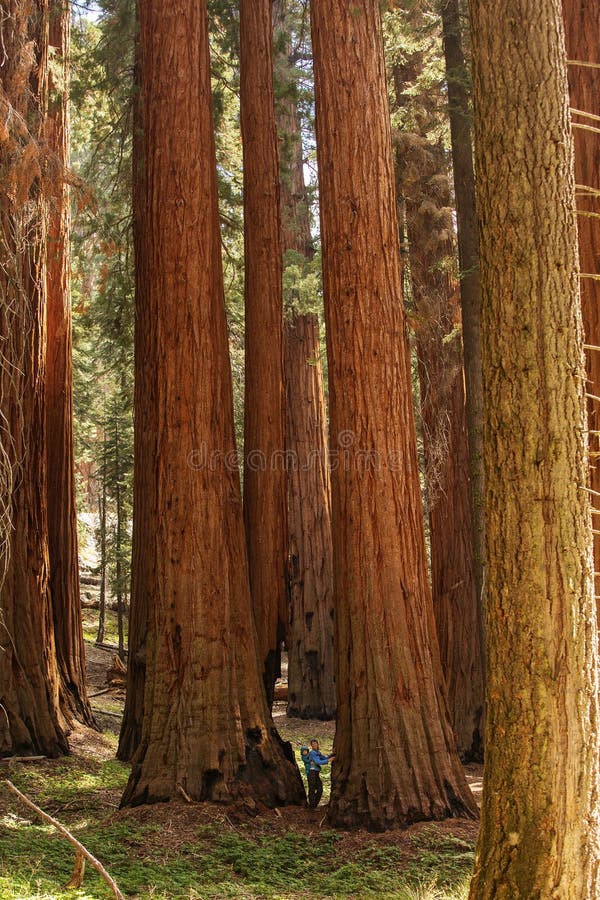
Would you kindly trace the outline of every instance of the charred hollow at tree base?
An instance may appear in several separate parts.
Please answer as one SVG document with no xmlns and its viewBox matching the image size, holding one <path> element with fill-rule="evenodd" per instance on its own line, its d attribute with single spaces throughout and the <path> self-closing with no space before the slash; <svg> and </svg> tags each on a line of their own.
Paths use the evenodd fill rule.
<svg viewBox="0 0 600 900">
<path fill-rule="evenodd" d="M 204 768 L 199 764 L 196 776 L 193 780 L 188 777 L 185 783 L 173 783 L 171 779 L 160 776 L 142 781 L 141 770 L 135 763 L 130 780 L 121 802 L 121 808 L 168 802 L 183 796 L 199 802 L 233 803 L 239 800 L 251 800 L 268 808 L 287 805 L 306 805 L 306 797 L 302 780 L 297 769 L 291 744 L 282 740 L 274 728 L 265 736 L 260 728 L 246 730 L 245 761 L 241 763 L 232 778 L 226 779 L 222 770 L 213 768 Z M 225 757 L 225 751 L 221 751 L 220 757 Z"/>
</svg>

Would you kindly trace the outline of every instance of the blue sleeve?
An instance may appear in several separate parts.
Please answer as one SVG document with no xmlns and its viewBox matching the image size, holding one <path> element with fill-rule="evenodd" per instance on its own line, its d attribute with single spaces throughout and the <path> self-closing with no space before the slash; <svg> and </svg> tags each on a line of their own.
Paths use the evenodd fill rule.
<svg viewBox="0 0 600 900">
<path fill-rule="evenodd" d="M 316 751 L 312 750 L 310 754 L 310 758 L 317 764 L 321 766 L 329 763 L 330 757 L 328 756 L 324 756 L 320 751 Z"/>
</svg>

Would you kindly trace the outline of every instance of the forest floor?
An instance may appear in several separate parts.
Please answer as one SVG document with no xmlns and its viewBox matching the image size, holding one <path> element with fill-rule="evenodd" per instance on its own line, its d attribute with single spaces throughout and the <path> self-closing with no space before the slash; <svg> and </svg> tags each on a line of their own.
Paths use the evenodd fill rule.
<svg viewBox="0 0 600 900">
<path fill-rule="evenodd" d="M 119 802 L 130 768 L 114 759 L 125 692 L 117 687 L 107 691 L 106 675 L 114 654 L 86 643 L 90 695 L 101 733 L 80 726 L 70 736 L 70 757 L 0 766 L 0 778 L 8 778 L 37 804 L 64 824 L 107 868 L 125 895 L 146 900 L 215 900 L 221 898 L 296 900 L 303 898 L 397 898 L 401 900 L 460 900 L 467 897 L 478 824 L 460 819 L 421 824 L 380 835 L 359 831 L 346 832 L 329 829 L 324 820 L 329 787 L 329 771 L 324 775 L 325 793 L 319 809 L 284 808 L 252 817 L 242 808 L 180 802 L 119 811 Z M 74 848 L 30 811 L 0 783 L 0 899 L 5 900 L 103 900 L 113 895 L 94 870 L 88 867 L 82 890 L 64 890 L 73 869 Z M 332 748 L 335 724 L 286 718 L 284 701 L 275 702 L 274 720 L 282 736 L 291 742 L 298 756 L 300 745 L 316 735 L 325 753 Z M 476 796 L 481 792 L 482 767 L 469 766 L 466 773 Z"/>
</svg>

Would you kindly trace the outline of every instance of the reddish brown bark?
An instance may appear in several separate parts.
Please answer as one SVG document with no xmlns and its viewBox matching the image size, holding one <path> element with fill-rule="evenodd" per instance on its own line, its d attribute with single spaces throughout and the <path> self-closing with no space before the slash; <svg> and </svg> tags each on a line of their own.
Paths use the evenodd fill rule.
<svg viewBox="0 0 600 900">
<path fill-rule="evenodd" d="M 481 296 L 472 133 L 470 91 L 470 70 L 465 58 L 459 0 L 441 0 L 441 8 L 452 152 L 452 162 L 458 239 L 466 408 L 469 448 L 469 468 L 475 580 L 481 620 L 485 622 L 484 574 L 485 566 L 484 466 L 483 461 L 483 396 L 481 334 Z M 482 642 L 481 652 L 484 657 L 485 649 Z"/>
<path fill-rule="evenodd" d="M 10 123 L 0 149 L 0 177 L 4 188 L 0 208 L 0 235 L 3 264 L 0 280 L 0 383 L 2 444 L 10 459 L 13 489 L 7 509 L 12 527 L 6 575 L 0 591 L 0 755 L 35 753 L 56 756 L 68 750 L 59 705 L 59 677 L 56 658 L 51 604 L 48 588 L 48 558 L 45 443 L 45 355 L 46 351 L 45 274 L 47 198 L 41 176 L 43 160 L 39 141 L 43 133 L 47 94 L 48 7 L 44 1 L 24 5 L 12 2 L 2 4 L 4 61 L 1 71 L 3 122 Z"/>
<path fill-rule="evenodd" d="M 564 35 L 559 0 L 505 0 L 493 5 L 485 0 L 471 0 L 474 73 L 475 137 L 481 258 L 487 566 L 487 716 L 482 821 L 470 897 L 477 900 L 511 897 L 582 900 L 600 895 L 598 799 L 599 795 L 598 654 L 596 611 L 593 596 L 590 513 L 585 485 L 587 477 L 585 383 L 578 275 L 576 218 Z"/>
<path fill-rule="evenodd" d="M 586 343 L 592 347 L 600 347 L 600 227 L 600 134 L 580 126 L 600 128 L 600 69 L 575 64 L 581 62 L 600 64 L 600 6 L 590 0 L 563 0 L 563 15 L 565 23 L 567 54 L 572 62 L 568 69 L 575 152 L 575 177 L 578 187 L 576 192 L 578 212 L 579 254 L 581 274 L 581 297 L 583 321 Z M 589 398 L 588 411 L 590 465 L 590 488 L 600 492 L 600 400 Z M 589 348 L 586 352 L 587 366 L 588 392 L 596 398 L 600 396 L 600 350 Z M 600 535 L 594 535 L 595 573 L 600 572 Z M 596 595 L 600 597 L 600 575 L 596 574 Z M 595 529 L 599 530 L 600 517 L 594 516 Z M 594 507 L 600 507 L 600 498 L 595 498 Z M 595 279 L 584 275 L 596 275 Z"/>
<path fill-rule="evenodd" d="M 460 766 L 448 718 L 428 580 L 402 292 L 387 89 L 379 2 L 371 0 L 351 9 L 341 0 L 315 0 L 311 7 L 315 76 L 325 304 L 327 328 L 333 468 L 332 495 L 338 711 L 330 818 L 335 825 L 361 825 L 380 830 L 420 819 L 476 814 L 476 808 Z"/>
<path fill-rule="evenodd" d="M 483 754 L 483 715 L 484 697 L 481 623 L 475 584 L 469 482 L 468 447 L 464 389 L 462 347 L 458 329 L 461 321 L 458 285 L 453 272 L 455 252 L 450 190 L 443 146 L 429 144 L 425 138 L 410 134 L 400 138 L 398 160 L 405 203 L 407 229 L 410 246 L 410 266 L 415 310 L 414 327 L 416 332 L 430 532 L 430 551 L 433 602 L 443 671 L 445 676 L 452 722 L 459 752 L 464 760 L 481 759 Z"/>
<path fill-rule="evenodd" d="M 149 421 L 156 422 L 156 453 L 135 463 L 146 468 L 154 507 L 144 527 L 148 558 L 137 586 L 148 604 L 144 709 L 141 739 L 122 804 L 134 805 L 176 798 L 182 790 L 193 799 L 221 801 L 249 794 L 270 805 L 302 801 L 303 787 L 289 747 L 280 741 L 269 714 L 260 677 L 251 608 L 238 471 L 234 449 L 232 387 L 223 289 L 206 5 L 195 0 L 177 0 L 167 6 L 157 0 L 139 3 L 144 185 L 141 249 L 146 256 L 140 273 L 144 303 L 137 313 L 146 318 L 138 333 L 138 359 L 145 359 L 153 389 L 146 398 L 136 392 L 136 402 L 149 405 Z"/>
<path fill-rule="evenodd" d="M 244 163 L 245 332 L 244 501 L 244 510 L 251 592 L 267 698 L 272 702 L 275 679 L 280 673 L 280 648 L 285 636 L 287 615 L 286 576 L 287 547 L 286 526 L 285 420 L 284 416 L 282 258 L 278 151 L 274 106 L 271 0 L 242 0 L 240 7 L 240 106 Z"/>
<path fill-rule="evenodd" d="M 288 651 L 288 716 L 331 718 L 335 713 L 335 691 L 333 679 L 333 588 L 330 484 L 325 402 L 320 353 L 318 318 L 313 314 L 302 314 L 296 310 L 295 298 L 283 296 L 288 318 L 285 324 L 286 442 L 288 469 L 288 567 L 289 610 L 286 639 Z M 280 96 L 276 105 L 276 117 L 280 149 L 282 230 L 283 251 L 292 250 L 310 260 L 314 255 L 306 188 L 304 180 L 301 130 L 294 80 L 297 76 L 292 60 L 288 17 L 290 13 L 288 0 L 275 0 L 273 10 L 276 45 L 281 48 L 275 64 Z"/>
<path fill-rule="evenodd" d="M 278 83 L 279 96 L 276 102 L 276 117 L 279 145 L 281 185 L 282 233 L 283 252 L 293 250 L 309 259 L 314 257 L 314 246 L 311 233 L 307 193 L 304 178 L 302 140 L 295 81 L 297 74 L 291 54 L 291 44 L 288 22 L 290 0 L 273 0 L 273 25 L 276 44 L 280 50 L 275 59 L 275 77 Z"/>
<path fill-rule="evenodd" d="M 69 193 L 66 177 L 69 160 L 69 119 L 68 96 L 70 39 L 70 6 L 63 0 L 55 0 L 50 4 L 49 42 L 53 52 L 53 62 L 49 82 L 49 103 L 46 132 L 49 149 L 55 154 L 56 186 L 50 205 L 47 264 L 46 432 L 50 590 L 52 601 L 57 656 L 60 674 L 60 697 L 63 713 L 90 725 L 94 722 L 85 684 L 85 652 L 82 627 L 79 581 L 73 435 L 72 365 L 72 324 L 70 286 L 70 224 Z M 59 68 L 60 78 L 52 77 Z"/>
<path fill-rule="evenodd" d="M 289 509 L 288 514 L 290 551 L 290 635 L 288 645 L 288 715 L 304 718 L 329 719 L 335 717 L 335 695 L 333 666 L 333 590 L 330 482 L 322 370 L 321 366 L 318 316 L 312 314 L 297 315 L 286 323 L 285 340 L 287 388 Z"/>
<path fill-rule="evenodd" d="M 146 313 L 148 274 L 147 267 L 149 247 L 144 243 L 147 239 L 146 202 L 147 195 L 144 134 L 143 107 L 140 101 L 139 41 L 136 46 L 134 82 L 132 177 L 132 198 L 135 268 L 135 304 L 136 308 L 134 344 L 135 397 L 133 509 L 131 588 L 128 641 L 127 692 L 117 755 L 121 761 L 130 761 L 140 743 L 143 723 L 149 610 L 148 583 L 153 574 L 146 568 L 154 564 L 146 549 L 151 535 L 145 530 L 157 514 L 155 479 L 149 461 L 157 458 L 158 422 L 156 416 L 157 390 L 156 369 L 148 365 L 147 360 L 156 358 L 155 329 L 152 318 Z"/>
</svg>

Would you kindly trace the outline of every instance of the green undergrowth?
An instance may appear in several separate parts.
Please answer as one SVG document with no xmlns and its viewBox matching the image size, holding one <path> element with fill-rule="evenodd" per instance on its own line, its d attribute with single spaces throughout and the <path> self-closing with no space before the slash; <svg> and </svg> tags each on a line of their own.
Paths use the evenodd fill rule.
<svg viewBox="0 0 600 900">
<path fill-rule="evenodd" d="M 235 825 L 225 815 L 209 824 L 197 824 L 188 806 L 185 821 L 163 806 L 156 807 L 156 816 L 144 815 L 141 821 L 116 809 L 129 769 L 115 761 L 90 759 L 79 756 L 45 764 L 41 767 L 18 765 L 8 774 L 15 784 L 48 812 L 56 816 L 106 866 L 126 896 L 159 900 L 216 900 L 220 898 L 272 898 L 276 900 L 307 898 L 398 898 L 402 900 L 462 900 L 467 897 L 467 885 L 473 862 L 473 845 L 431 824 L 401 838 L 339 833 L 329 830 L 303 830 L 302 818 L 288 825 L 280 818 L 272 825 L 260 818 Z M 4 789 L 0 787 L 0 899 L 5 900 L 51 900 L 102 900 L 113 896 L 95 871 L 88 866 L 82 891 L 64 890 L 73 866 L 73 848 L 49 826 L 42 823 Z"/>
</svg>

